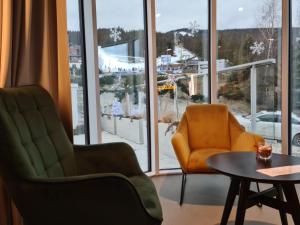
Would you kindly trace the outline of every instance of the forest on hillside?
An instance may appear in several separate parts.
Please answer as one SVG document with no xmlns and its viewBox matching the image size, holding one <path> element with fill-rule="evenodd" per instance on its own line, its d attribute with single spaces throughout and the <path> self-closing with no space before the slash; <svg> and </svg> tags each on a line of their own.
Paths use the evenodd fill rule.
<svg viewBox="0 0 300 225">
<path fill-rule="evenodd" d="M 235 65 L 262 59 L 267 58 L 265 54 L 262 54 L 258 57 L 252 54 L 249 48 L 256 42 L 264 42 L 264 46 L 268 46 L 268 40 L 264 40 L 262 33 L 264 32 L 264 28 L 256 29 L 244 29 L 224 30 L 218 31 L 218 59 L 229 59 Z M 157 32 L 156 36 L 157 42 L 157 55 L 162 55 L 167 54 L 166 50 L 175 48 L 174 34 L 186 33 L 186 35 L 178 35 L 181 43 L 186 49 L 193 53 L 201 59 L 207 57 L 208 43 L 208 30 L 200 30 L 192 35 L 189 34 L 189 29 L 186 28 L 170 31 L 165 33 Z M 106 47 L 130 42 L 138 39 L 144 45 L 145 36 L 144 35 L 144 31 L 140 30 L 126 31 L 119 27 L 118 28 L 106 29 L 98 29 L 97 33 L 98 45 L 104 47 Z M 74 45 L 80 45 L 80 32 L 73 31 L 69 31 L 69 42 Z M 278 46 L 277 39 L 274 39 L 272 46 L 273 57 L 277 55 Z M 115 29 L 118 33 L 118 39 L 116 42 L 111 35 L 112 29 Z M 275 29 L 273 36 L 275 37 L 280 36 L 281 29 Z M 268 28 L 265 29 L 267 33 Z M 272 56 L 268 55 L 271 59 Z"/>
</svg>

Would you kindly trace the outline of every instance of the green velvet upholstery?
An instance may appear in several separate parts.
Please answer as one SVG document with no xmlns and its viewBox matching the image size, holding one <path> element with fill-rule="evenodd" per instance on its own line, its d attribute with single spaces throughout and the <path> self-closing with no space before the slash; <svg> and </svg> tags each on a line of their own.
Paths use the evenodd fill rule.
<svg viewBox="0 0 300 225">
<path fill-rule="evenodd" d="M 116 225 L 159 225 L 162 221 L 162 212 L 159 200 L 152 181 L 142 172 L 132 148 L 124 143 L 114 143 L 84 146 L 74 146 L 70 143 L 51 97 L 44 89 L 36 86 L 27 86 L 18 88 L 0 89 L 0 165 L 1 173 L 9 192 L 25 221 L 26 225 Z"/>
</svg>

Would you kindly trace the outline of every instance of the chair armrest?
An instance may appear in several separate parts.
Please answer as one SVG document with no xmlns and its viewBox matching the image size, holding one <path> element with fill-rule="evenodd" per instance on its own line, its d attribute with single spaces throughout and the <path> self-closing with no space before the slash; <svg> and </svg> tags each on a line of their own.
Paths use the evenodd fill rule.
<svg viewBox="0 0 300 225">
<path fill-rule="evenodd" d="M 103 175 L 95 175 L 53 179 L 38 179 L 22 181 L 15 184 L 10 184 L 9 189 L 16 204 L 22 214 L 26 224 L 39 225 L 42 220 L 44 225 L 63 225 L 67 224 L 78 225 L 98 225 L 99 223 L 108 225 L 123 224 L 131 225 L 150 224 L 144 221 L 157 221 L 148 214 L 136 190 L 132 184 L 125 176 L 118 174 L 105 174 Z"/>
<path fill-rule="evenodd" d="M 189 159 L 190 153 L 191 153 L 188 142 L 185 137 L 181 132 L 178 131 L 173 135 L 172 140 L 172 144 L 176 154 L 178 160 L 180 164 L 182 169 L 185 171 L 187 170 L 187 167 Z"/>
<path fill-rule="evenodd" d="M 124 143 L 109 143 L 105 144 L 92 145 L 78 146 L 74 146 L 75 157 L 77 164 L 78 173 L 82 175 L 86 174 L 97 173 L 120 173 L 126 176 L 131 176 L 138 175 L 143 173 L 140 167 L 135 154 L 132 148 L 128 144 Z"/>
<path fill-rule="evenodd" d="M 234 151 L 256 151 L 257 149 L 257 143 L 260 142 L 264 142 L 264 141 L 263 137 L 259 136 L 259 135 L 247 132 L 243 131 L 245 132 L 241 132 L 234 140 L 232 140 L 231 146 L 231 150 Z"/>
</svg>

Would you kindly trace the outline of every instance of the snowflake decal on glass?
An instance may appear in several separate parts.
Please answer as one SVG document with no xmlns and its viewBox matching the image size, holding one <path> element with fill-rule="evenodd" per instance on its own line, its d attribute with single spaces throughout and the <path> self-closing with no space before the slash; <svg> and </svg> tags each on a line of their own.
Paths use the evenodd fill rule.
<svg viewBox="0 0 300 225">
<path fill-rule="evenodd" d="M 190 22 L 189 25 L 189 29 L 191 30 L 191 34 L 193 35 L 199 31 L 200 25 L 198 25 L 197 21 L 192 21 L 194 22 Z"/>
<path fill-rule="evenodd" d="M 113 39 L 114 42 L 116 42 L 120 40 L 121 40 L 120 34 L 121 36 L 121 30 L 120 32 L 117 28 L 113 28 L 111 29 L 110 30 L 111 34 L 110 32 L 110 38 Z"/>
<path fill-rule="evenodd" d="M 264 44 L 263 42 L 259 42 L 258 44 L 258 42 L 254 42 L 254 43 L 251 47 L 250 45 L 250 49 L 253 55 L 261 55 L 264 51 L 265 49 Z"/>
</svg>

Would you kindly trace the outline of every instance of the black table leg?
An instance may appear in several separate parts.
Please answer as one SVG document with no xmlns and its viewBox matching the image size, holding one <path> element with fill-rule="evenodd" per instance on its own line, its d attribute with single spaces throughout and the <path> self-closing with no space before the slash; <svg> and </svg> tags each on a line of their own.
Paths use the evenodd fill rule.
<svg viewBox="0 0 300 225">
<path fill-rule="evenodd" d="M 234 202 L 235 198 L 239 191 L 240 180 L 235 178 L 232 178 L 231 181 L 225 205 L 223 213 L 222 218 L 220 225 L 225 225 L 229 222 L 228 221 Z"/>
<path fill-rule="evenodd" d="M 258 182 L 254 182 L 256 183 L 257 191 L 257 192 L 261 192 L 260 191 L 259 183 Z M 262 203 L 259 202 L 257 205 L 259 208 L 262 208 Z"/>
<path fill-rule="evenodd" d="M 294 221 L 294 224 L 296 225 L 300 225 L 300 213 L 299 215 L 300 210 L 300 206 L 296 190 L 294 184 L 283 184 L 282 187 L 288 204 L 290 209 L 290 212 Z"/>
<path fill-rule="evenodd" d="M 250 181 L 246 179 L 242 179 L 244 180 L 241 180 L 241 185 L 239 194 L 239 198 L 237 210 L 235 225 L 243 225 L 244 223 L 245 214 L 246 212 L 248 199 L 250 187 Z"/>
<path fill-rule="evenodd" d="M 276 184 L 272 185 L 276 188 L 276 198 L 281 201 L 284 201 L 283 195 L 283 191 L 281 186 Z M 285 210 L 281 209 L 279 209 L 280 216 L 282 224 L 283 225 L 288 225 L 287 218 L 287 216 Z"/>
</svg>

